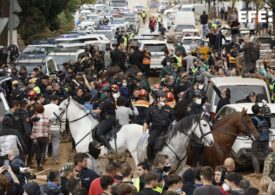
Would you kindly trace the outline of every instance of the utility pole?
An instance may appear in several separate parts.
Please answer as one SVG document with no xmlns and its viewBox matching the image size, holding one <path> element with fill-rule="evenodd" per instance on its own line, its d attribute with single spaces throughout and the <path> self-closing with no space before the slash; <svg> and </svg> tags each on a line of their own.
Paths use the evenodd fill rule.
<svg viewBox="0 0 275 195">
<path fill-rule="evenodd" d="M 1 12 L 0 21 L 2 21 L 1 19 L 6 18 L 10 17 L 9 16 L 9 0 L 0 0 L 0 12 Z M 0 32 L 0 45 L 5 46 L 7 46 L 8 42 L 8 25 L 5 25 L 2 32 Z"/>
<path fill-rule="evenodd" d="M 13 34 L 14 18 L 13 10 L 14 6 L 14 0 L 10 0 L 9 13 L 9 24 L 8 22 L 9 26 L 9 44 L 11 44 L 13 40 Z"/>
</svg>

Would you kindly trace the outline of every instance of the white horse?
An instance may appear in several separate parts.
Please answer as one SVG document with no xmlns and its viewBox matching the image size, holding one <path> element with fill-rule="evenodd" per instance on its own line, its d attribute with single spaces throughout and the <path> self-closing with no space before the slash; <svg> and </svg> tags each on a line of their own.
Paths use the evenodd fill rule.
<svg viewBox="0 0 275 195">
<path fill-rule="evenodd" d="M 189 143 L 191 134 L 194 133 L 206 146 L 211 145 L 214 141 L 213 137 L 211 133 L 210 126 L 204 115 L 194 115 L 183 119 L 176 124 L 170 132 L 165 146 L 159 153 L 168 155 L 173 169 L 177 172 L 181 172 L 186 163 L 186 150 Z M 70 128 L 71 134 L 76 144 L 76 152 L 88 152 L 88 146 L 92 139 L 92 135 L 91 130 L 99 123 L 91 114 L 85 111 L 84 107 L 69 97 L 60 104 L 59 111 L 51 120 L 65 121 L 67 118 Z M 117 134 L 116 145 L 114 138 L 110 142 L 111 148 L 117 148 L 117 154 L 119 155 L 124 154 L 128 150 L 137 165 L 140 162 L 146 159 L 146 152 L 148 135 L 143 133 L 143 128 L 141 125 L 133 124 L 124 125 Z"/>
<path fill-rule="evenodd" d="M 70 97 L 65 100 L 60 104 L 58 113 L 55 113 L 55 116 L 51 118 L 51 121 L 55 120 L 65 121 L 67 118 L 71 134 L 76 144 L 76 152 L 88 152 L 88 146 L 92 139 L 92 129 L 98 124 L 97 120 L 93 118 L 93 116 L 85 111 L 84 107 L 75 101 Z M 119 132 L 117 134 L 116 145 L 114 138 L 109 142 L 113 149 L 117 148 L 117 155 L 124 154 L 127 149 L 130 153 L 136 164 L 138 164 L 137 156 L 137 152 L 136 150 L 139 139 L 143 133 L 142 129 L 144 128 L 140 125 L 134 124 L 130 124 L 126 125 L 123 125 Z M 102 147 L 101 155 L 106 152 L 106 148 Z"/>
<path fill-rule="evenodd" d="M 204 113 L 200 114 L 186 117 L 182 119 L 177 123 L 173 127 L 165 141 L 165 144 L 162 150 L 156 154 L 163 154 L 168 155 L 171 166 L 173 172 L 182 175 L 186 164 L 187 156 L 187 148 L 192 138 L 192 134 L 196 135 L 199 139 L 205 146 L 209 146 L 213 144 L 214 140 L 210 127 L 209 123 L 207 119 L 204 115 Z M 146 148 L 148 143 L 146 139 L 142 139 L 139 143 L 137 151 L 138 151 L 138 158 L 139 162 L 140 162 L 146 159 Z"/>
</svg>

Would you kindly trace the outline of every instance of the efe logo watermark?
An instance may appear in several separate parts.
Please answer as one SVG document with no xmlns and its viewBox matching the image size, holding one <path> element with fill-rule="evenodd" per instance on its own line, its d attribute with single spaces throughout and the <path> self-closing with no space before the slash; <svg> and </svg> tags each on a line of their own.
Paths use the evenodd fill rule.
<svg viewBox="0 0 275 195">
<path fill-rule="evenodd" d="M 260 10 L 262 11 L 258 11 L 258 16 L 256 11 L 239 11 L 238 14 L 238 21 L 241 22 L 246 22 L 250 23 L 255 22 L 255 19 L 258 18 L 258 22 L 261 23 L 266 23 L 267 20 L 270 24 L 273 21 L 272 16 L 273 16 L 273 12 L 271 11 L 264 11 Z"/>
</svg>

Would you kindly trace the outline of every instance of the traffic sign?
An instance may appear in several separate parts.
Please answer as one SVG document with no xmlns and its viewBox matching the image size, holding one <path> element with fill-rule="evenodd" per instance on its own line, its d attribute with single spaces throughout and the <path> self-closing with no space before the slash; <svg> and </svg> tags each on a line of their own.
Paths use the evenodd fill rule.
<svg viewBox="0 0 275 195">
<path fill-rule="evenodd" d="M 7 24 L 8 21 L 8 17 L 0 17 L 0 34 L 1 34 Z"/>
<path fill-rule="evenodd" d="M 19 17 L 15 14 L 13 14 L 13 18 L 12 29 L 14 29 L 14 30 L 18 27 L 20 22 Z"/>
<path fill-rule="evenodd" d="M 9 1 L 13 1 L 13 13 L 18 13 L 22 12 L 22 8 L 20 6 L 18 2 L 18 0 L 11 0 Z"/>
</svg>

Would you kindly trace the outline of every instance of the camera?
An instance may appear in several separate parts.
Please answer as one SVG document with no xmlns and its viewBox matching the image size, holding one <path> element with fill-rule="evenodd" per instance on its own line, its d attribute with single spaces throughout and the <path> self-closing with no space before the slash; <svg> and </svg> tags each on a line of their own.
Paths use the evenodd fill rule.
<svg viewBox="0 0 275 195">
<path fill-rule="evenodd" d="M 262 102 L 261 113 L 266 117 L 270 117 L 271 115 L 271 111 L 268 105 L 267 104 L 267 103 L 264 99 Z"/>
</svg>

